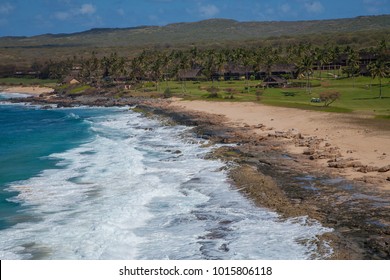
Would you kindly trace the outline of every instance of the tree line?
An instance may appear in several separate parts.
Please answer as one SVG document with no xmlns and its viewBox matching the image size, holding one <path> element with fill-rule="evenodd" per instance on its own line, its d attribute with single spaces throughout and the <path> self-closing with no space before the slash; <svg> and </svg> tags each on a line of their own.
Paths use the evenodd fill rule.
<svg viewBox="0 0 390 280">
<path fill-rule="evenodd" d="M 383 39 L 376 46 L 366 49 L 357 50 L 349 46 L 343 47 L 327 44 L 322 47 L 315 47 L 309 43 L 301 43 L 282 47 L 260 46 L 256 47 L 216 48 L 202 49 L 195 47 L 184 50 L 143 50 L 139 55 L 132 57 L 121 57 L 116 52 L 104 57 L 93 51 L 89 58 L 84 58 L 75 56 L 62 61 L 55 61 L 51 60 L 41 64 L 35 62 L 31 68 L 39 74 L 40 78 L 47 78 L 60 80 L 67 76 L 72 75 L 86 83 L 100 86 L 114 81 L 123 80 L 135 82 L 145 80 L 159 82 L 166 80 L 181 80 L 180 74 L 191 69 L 202 69 L 202 77 L 206 80 L 212 80 L 232 68 L 240 68 L 245 79 L 250 79 L 254 73 L 263 72 L 270 76 L 275 65 L 292 65 L 294 69 L 293 75 L 304 77 L 309 86 L 314 69 L 318 70 L 321 77 L 323 71 L 336 68 L 348 77 L 355 77 L 361 74 L 364 67 L 367 73 L 374 78 L 377 77 L 381 80 L 389 75 L 390 55 L 390 48 Z"/>
</svg>

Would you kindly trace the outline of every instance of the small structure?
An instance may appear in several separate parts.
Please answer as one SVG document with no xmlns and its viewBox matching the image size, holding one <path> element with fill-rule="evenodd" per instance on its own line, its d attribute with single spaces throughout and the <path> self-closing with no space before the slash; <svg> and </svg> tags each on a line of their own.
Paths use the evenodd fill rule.
<svg viewBox="0 0 390 280">
<path fill-rule="evenodd" d="M 224 80 L 240 80 L 241 77 L 245 77 L 245 78 L 249 79 L 250 76 L 254 74 L 253 71 L 251 71 L 249 67 L 244 66 L 240 65 L 236 65 L 231 63 L 226 67 L 222 73 L 218 73 L 221 75 L 219 76 L 223 76 Z"/>
<path fill-rule="evenodd" d="M 268 70 L 264 65 L 256 74 L 256 79 L 263 79 L 268 77 L 269 75 L 274 76 L 279 76 L 277 77 L 283 76 L 287 76 L 291 78 L 296 78 L 296 66 L 292 64 L 277 64 L 271 66 Z"/>
<path fill-rule="evenodd" d="M 81 82 L 79 81 L 73 77 L 71 76 L 66 77 L 63 81 L 63 84 L 67 84 L 72 85 L 78 84 Z"/>
<path fill-rule="evenodd" d="M 269 76 L 264 79 L 262 84 L 263 84 L 264 87 L 284 87 L 287 85 L 287 81 L 285 78 L 276 76 Z"/>
<path fill-rule="evenodd" d="M 196 68 L 192 69 L 184 70 L 179 70 L 178 73 L 178 78 L 183 81 L 195 81 L 200 79 L 201 75 L 202 68 Z"/>
</svg>

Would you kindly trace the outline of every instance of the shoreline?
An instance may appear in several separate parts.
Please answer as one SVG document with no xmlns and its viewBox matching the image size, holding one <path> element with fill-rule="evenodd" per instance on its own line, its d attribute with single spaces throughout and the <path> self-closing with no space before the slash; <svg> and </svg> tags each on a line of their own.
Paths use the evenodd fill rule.
<svg viewBox="0 0 390 280">
<path fill-rule="evenodd" d="M 0 91 L 8 93 L 16 93 L 29 94 L 34 96 L 38 96 L 41 94 L 46 94 L 53 93 L 54 91 L 54 89 L 48 87 L 32 86 L 6 86 L 4 87 L 0 87 Z"/>
<path fill-rule="evenodd" d="M 335 229 L 332 233 L 323 235 L 318 239 L 328 241 L 335 252 L 331 259 L 390 259 L 390 216 L 388 212 L 390 197 L 386 188 L 374 188 L 371 182 L 351 181 L 341 172 L 334 172 L 335 169 L 320 167 L 318 159 L 309 159 L 315 154 L 292 153 L 287 149 L 295 141 L 302 141 L 310 148 L 312 144 L 318 142 L 318 138 L 295 131 L 273 131 L 263 124 L 261 119 L 256 119 L 256 125 L 238 120 L 234 122 L 227 115 L 213 111 L 197 110 L 184 106 L 189 101 L 166 100 L 156 100 L 133 98 L 114 99 L 108 96 L 92 96 L 64 97 L 54 96 L 50 98 L 37 96 L 22 100 L 43 105 L 55 103 L 59 107 L 66 107 L 82 105 L 93 106 L 113 106 L 136 105 L 139 111 L 169 118 L 175 123 L 192 126 L 194 131 L 199 137 L 210 140 L 211 144 L 226 143 L 235 145 L 218 148 L 209 157 L 235 163 L 235 167 L 229 169 L 229 175 L 233 185 L 257 205 L 276 211 L 284 219 L 305 216 L 318 221 L 324 226 Z M 210 107 L 218 109 L 222 107 L 218 103 L 210 102 Z M 269 121 L 274 123 L 275 119 Z"/>
<path fill-rule="evenodd" d="M 295 156 L 303 154 L 321 168 L 348 179 L 367 183 L 378 186 L 386 191 L 390 191 L 390 140 L 390 122 L 385 121 L 380 129 L 370 126 L 370 120 L 366 118 L 334 113 L 328 113 L 269 106 L 260 104 L 248 103 L 215 102 L 199 101 L 174 101 L 171 106 L 177 106 L 187 110 L 222 115 L 227 117 L 226 123 L 234 127 L 246 127 L 261 137 L 274 137 L 285 143 L 284 147 L 286 152 Z M 300 141 L 308 138 L 312 141 Z"/>
<path fill-rule="evenodd" d="M 168 117 L 178 123 L 193 126 L 196 134 L 201 137 L 209 140 L 215 144 L 220 143 L 237 144 L 237 146 L 219 148 L 209 157 L 229 162 L 235 162 L 237 166 L 229 170 L 229 176 L 236 187 L 257 205 L 276 211 L 283 219 L 305 216 L 318 221 L 324 226 L 333 228 L 334 232 L 323 235 L 319 239 L 330 243 L 335 252 L 331 259 L 390 259 L 389 241 L 390 225 L 390 215 L 388 211 L 390 195 L 386 190 L 372 188 L 371 184 L 364 182 L 353 182 L 339 175 L 317 167 L 314 162 L 305 155 L 292 155 L 285 151 L 286 144 L 283 138 L 261 136 L 252 130 L 250 126 L 234 126 L 225 115 L 201 112 L 177 106 L 173 103 L 167 104 L 146 104 L 139 106 L 144 111 Z M 380 208 L 372 204 L 382 202 Z"/>
</svg>

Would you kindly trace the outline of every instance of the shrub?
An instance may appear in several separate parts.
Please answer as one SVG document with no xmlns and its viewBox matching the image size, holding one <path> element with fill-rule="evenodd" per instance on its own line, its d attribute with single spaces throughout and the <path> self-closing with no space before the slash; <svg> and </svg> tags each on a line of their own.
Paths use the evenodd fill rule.
<svg viewBox="0 0 390 280">
<path fill-rule="evenodd" d="M 172 93 L 170 88 L 168 88 L 170 87 L 166 88 L 163 94 L 163 98 L 168 98 L 172 97 Z"/>
<path fill-rule="evenodd" d="M 220 97 L 218 95 L 219 89 L 213 86 L 211 87 L 209 87 L 205 90 L 210 93 L 209 94 L 207 97 L 208 98 L 216 98 Z"/>
<path fill-rule="evenodd" d="M 257 89 L 255 93 L 256 95 L 256 100 L 259 101 L 260 101 L 261 97 L 264 93 L 264 91 L 259 89 Z"/>
<path fill-rule="evenodd" d="M 338 99 L 340 98 L 340 93 L 335 91 L 325 91 L 327 92 L 322 92 L 319 94 L 319 98 L 323 103 L 324 101 L 324 106 L 326 107 L 333 103 L 334 102 Z"/>
<path fill-rule="evenodd" d="M 226 88 L 225 90 L 228 95 L 228 96 L 224 98 L 226 99 L 234 99 L 234 94 L 238 93 L 237 92 L 237 90 L 233 88 Z"/>
</svg>

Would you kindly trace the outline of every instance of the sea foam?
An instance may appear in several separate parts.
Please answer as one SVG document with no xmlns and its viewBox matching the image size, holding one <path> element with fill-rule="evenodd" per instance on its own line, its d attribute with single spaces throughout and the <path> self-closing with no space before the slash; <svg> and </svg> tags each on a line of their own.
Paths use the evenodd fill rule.
<svg viewBox="0 0 390 280">
<path fill-rule="evenodd" d="M 192 137 L 188 128 L 181 126 L 162 126 L 158 121 L 144 118 L 140 115 L 129 111 L 111 113 L 86 118 L 93 136 L 89 141 L 67 151 L 49 156 L 58 161 L 57 168 L 45 170 L 33 178 L 11 184 L 8 189 L 19 194 L 11 199 L 26 207 L 25 219 L 0 233 L 0 259 L 202 259 L 310 259 L 316 250 L 315 242 L 318 236 L 331 230 L 315 222 L 309 222 L 305 217 L 284 221 L 280 220 L 277 214 L 265 209 L 256 207 L 230 184 L 222 162 L 203 159 L 210 149 L 201 145 L 201 140 Z M 81 117 L 73 112 L 68 117 L 75 118 Z"/>
</svg>

